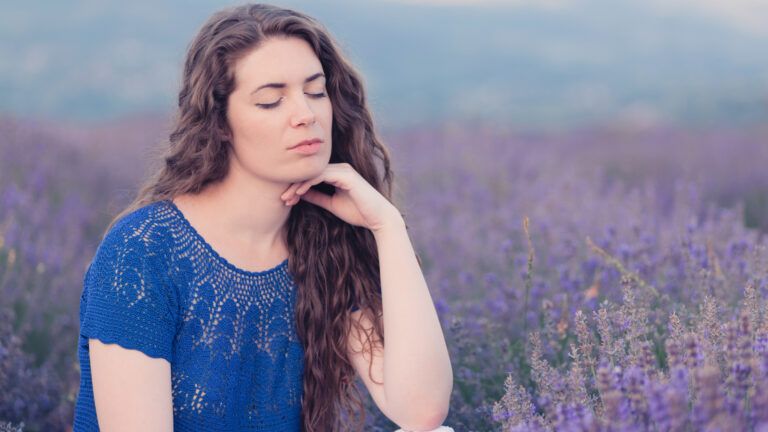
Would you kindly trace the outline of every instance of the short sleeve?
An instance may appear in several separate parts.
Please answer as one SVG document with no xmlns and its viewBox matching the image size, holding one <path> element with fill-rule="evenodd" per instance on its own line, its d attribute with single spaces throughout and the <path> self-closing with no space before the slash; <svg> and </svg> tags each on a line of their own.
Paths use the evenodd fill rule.
<svg viewBox="0 0 768 432">
<path fill-rule="evenodd" d="M 138 350 L 153 358 L 165 358 L 171 363 L 178 316 L 178 300 L 162 259 L 162 245 L 153 233 L 132 227 L 121 227 L 110 231 L 99 246 L 84 278 L 83 296 L 85 300 L 82 304 L 80 333 L 86 338 L 94 338 L 106 343 L 115 343 L 125 348 Z"/>
</svg>

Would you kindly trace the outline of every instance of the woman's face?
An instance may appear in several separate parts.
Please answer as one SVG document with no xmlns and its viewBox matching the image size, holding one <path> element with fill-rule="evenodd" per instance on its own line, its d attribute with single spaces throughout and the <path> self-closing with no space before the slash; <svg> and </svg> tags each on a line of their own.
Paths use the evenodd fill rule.
<svg viewBox="0 0 768 432">
<path fill-rule="evenodd" d="M 258 48 L 249 52 L 234 63 L 235 89 L 228 97 L 227 118 L 232 135 L 231 161 L 250 174 L 268 181 L 283 183 L 289 183 L 308 179 L 321 173 L 329 162 L 331 153 L 332 105 L 325 88 L 325 78 L 321 63 L 308 43 L 299 37 L 266 39 Z M 301 141 L 318 137 L 323 141 L 315 154 L 305 154 L 288 149 Z"/>
</svg>

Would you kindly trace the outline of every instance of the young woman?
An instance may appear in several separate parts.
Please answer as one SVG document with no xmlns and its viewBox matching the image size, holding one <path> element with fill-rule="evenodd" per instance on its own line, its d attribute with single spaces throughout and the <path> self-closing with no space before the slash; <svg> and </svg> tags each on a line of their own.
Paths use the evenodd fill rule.
<svg viewBox="0 0 768 432">
<path fill-rule="evenodd" d="M 220 11 L 207 20 L 189 47 L 179 96 L 177 117 L 162 164 L 132 204 L 110 224 L 86 273 L 80 307 L 79 357 L 82 377 L 75 415 L 74 431 L 233 431 L 237 430 L 320 431 L 360 428 L 366 416 L 353 379 L 358 374 L 380 410 L 403 429 L 428 430 L 438 427 L 447 416 L 453 373 L 440 323 L 403 218 L 391 200 L 392 181 L 388 152 L 376 135 L 360 76 L 322 25 L 303 13 L 256 3 Z"/>
</svg>

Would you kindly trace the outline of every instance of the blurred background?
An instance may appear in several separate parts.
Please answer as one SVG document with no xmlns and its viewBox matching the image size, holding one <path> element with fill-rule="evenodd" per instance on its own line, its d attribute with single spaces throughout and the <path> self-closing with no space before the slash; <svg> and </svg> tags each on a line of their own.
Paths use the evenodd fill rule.
<svg viewBox="0 0 768 432">
<path fill-rule="evenodd" d="M 408 1 L 297 1 L 280 3 L 314 15 L 331 30 L 367 78 L 371 102 L 383 128 L 399 128 L 448 119 L 490 121 L 519 129 L 559 129 L 612 122 L 633 122 L 645 125 L 672 123 L 692 126 L 745 124 L 762 120 L 768 111 L 767 83 L 768 56 L 763 55 L 767 38 L 768 4 L 760 1 L 608 0 Z M 37 1 L 8 7 L 2 18 L 2 112 L 18 116 L 93 123 L 115 120 L 140 113 L 168 113 L 173 107 L 186 44 L 211 11 L 227 2 L 185 1 L 119 3 L 96 1 L 49 2 Z"/>
<path fill-rule="evenodd" d="M 715 219 L 722 229 L 701 239 L 728 247 L 743 241 L 749 249 L 763 244 L 768 218 L 768 3 L 758 0 L 637 0 L 375 1 L 309 0 L 272 3 L 309 13 L 325 24 L 363 75 L 377 127 L 391 151 L 401 200 L 451 347 L 456 383 L 448 424 L 470 431 L 498 428 L 491 418 L 491 404 L 504 393 L 503 378 L 514 368 L 513 355 L 505 353 L 518 330 L 490 329 L 490 323 L 467 321 L 470 312 L 516 316 L 511 305 L 525 287 L 521 272 L 528 252 L 521 221 L 528 215 L 543 267 L 531 298 L 548 298 L 557 305 L 566 284 L 582 297 L 570 297 L 570 303 L 592 308 L 597 300 L 620 294 L 618 289 L 584 297 L 583 290 L 593 285 L 596 264 L 583 240 L 589 234 L 608 250 L 630 252 L 641 236 L 621 238 L 646 228 L 657 236 L 659 250 L 674 244 L 674 234 Z M 213 10 L 236 3 L 198 0 L 121 2 L 85 0 L 38 1 L 5 3 L 0 19 L 0 343 L 0 419 L 24 430 L 69 430 L 80 377 L 77 359 L 78 308 L 83 274 L 111 217 L 131 201 L 168 134 L 187 43 Z M 372 430 L 395 430 L 368 400 Z M 764 277 L 754 273 L 735 277 L 735 284 Z M 525 318 L 537 323 L 535 311 L 523 304 Z M 739 285 L 723 294 L 723 301 L 741 293 Z M 475 331 L 479 345 L 461 345 Z M 565 246 L 580 252 L 559 253 Z"/>
</svg>

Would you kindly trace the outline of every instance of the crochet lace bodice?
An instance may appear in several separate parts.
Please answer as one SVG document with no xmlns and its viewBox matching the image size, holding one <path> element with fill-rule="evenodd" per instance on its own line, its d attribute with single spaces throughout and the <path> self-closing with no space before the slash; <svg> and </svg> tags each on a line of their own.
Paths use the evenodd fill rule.
<svg viewBox="0 0 768 432">
<path fill-rule="evenodd" d="M 246 271 L 233 265 L 218 254 L 192 226 L 171 200 L 164 200 L 145 205 L 120 219 L 102 240 L 84 276 L 80 308 L 80 331 L 78 353 L 81 370 L 81 384 L 75 411 L 74 432 L 98 430 L 90 371 L 88 337 L 140 351 L 150 357 L 166 359 L 171 365 L 174 431 L 299 431 L 304 350 L 296 334 L 294 311 L 297 287 L 289 273 L 287 259 L 273 268 L 258 272 Z"/>
</svg>

